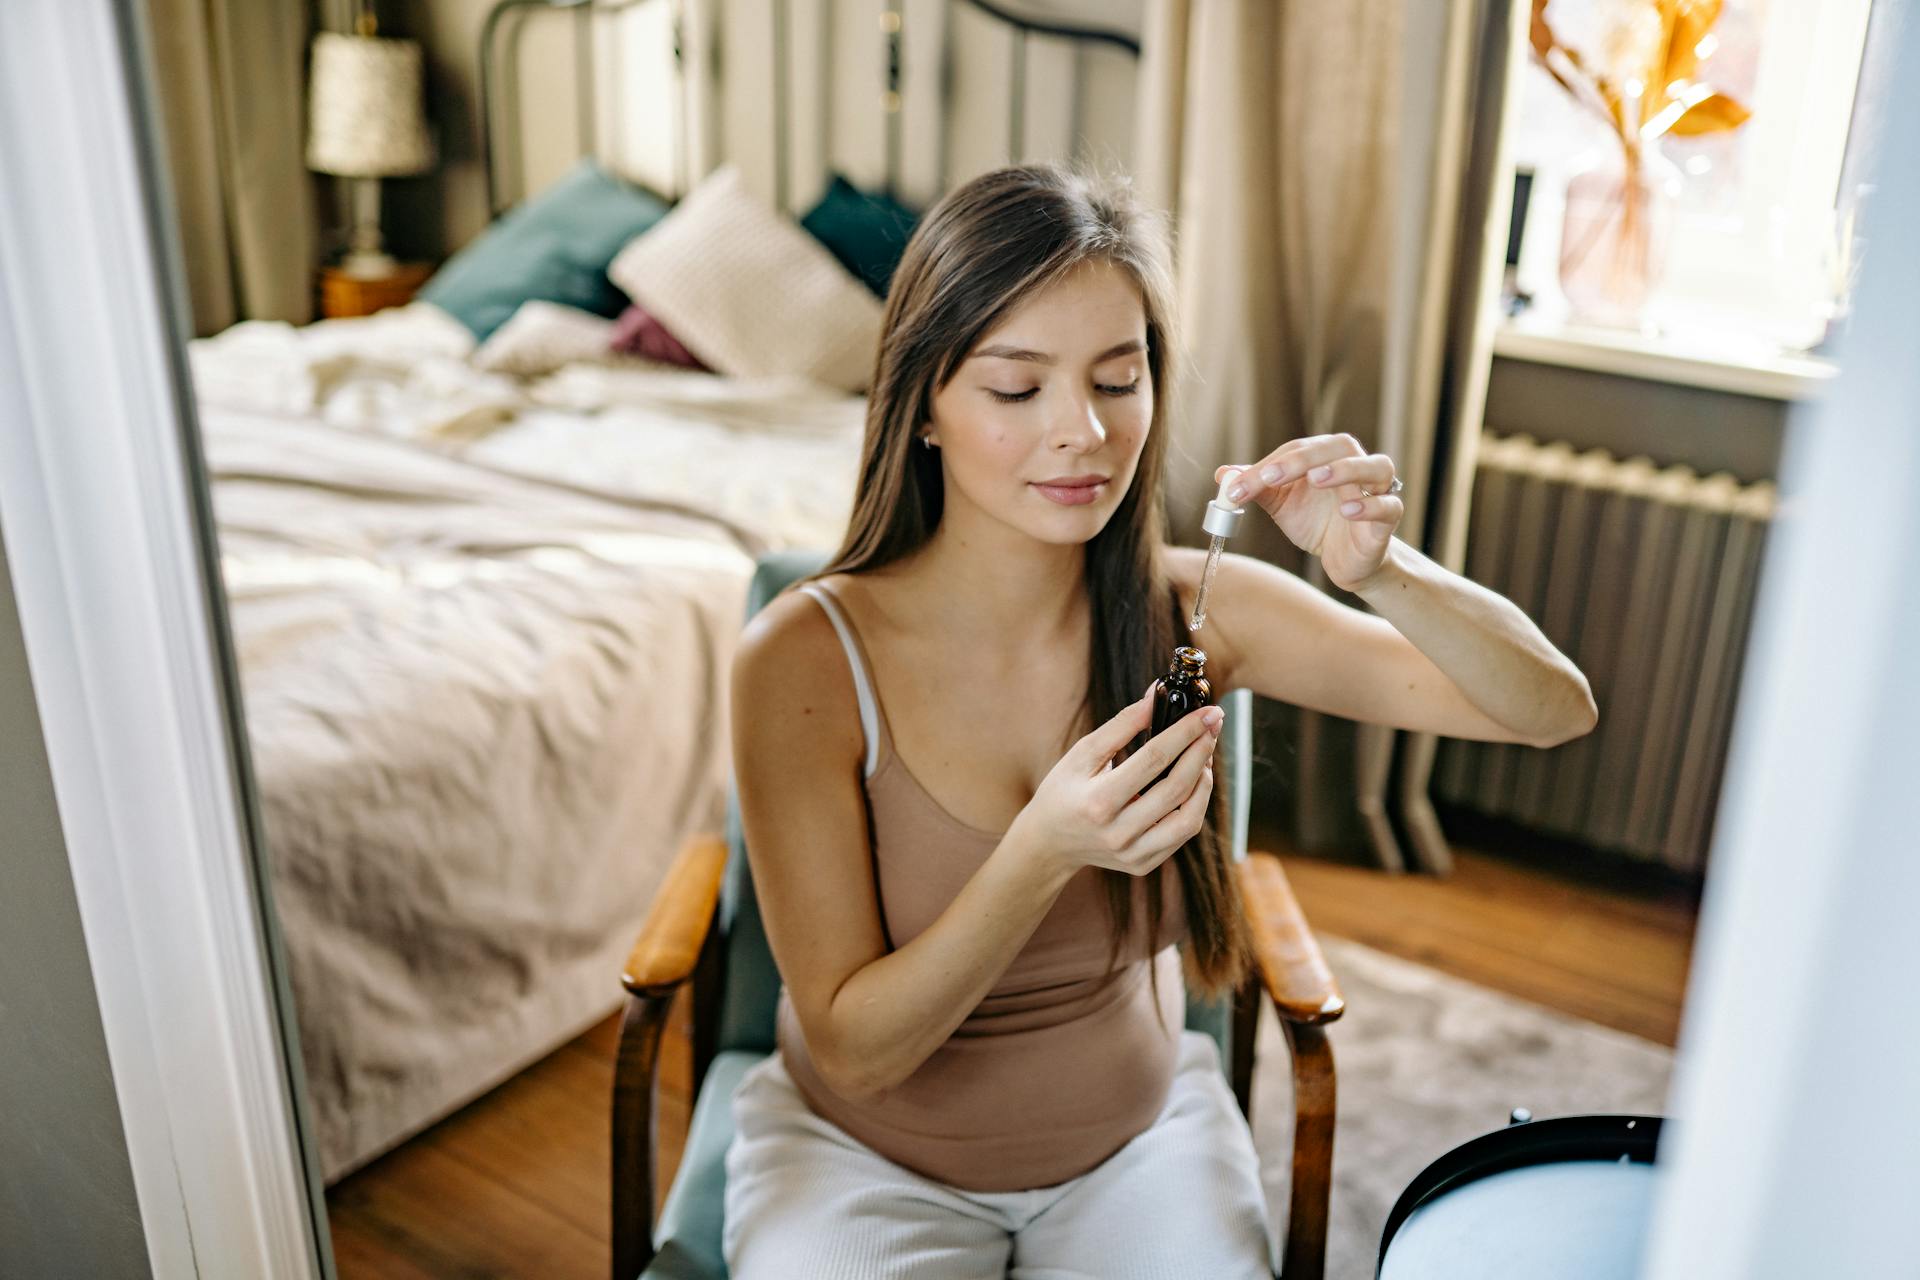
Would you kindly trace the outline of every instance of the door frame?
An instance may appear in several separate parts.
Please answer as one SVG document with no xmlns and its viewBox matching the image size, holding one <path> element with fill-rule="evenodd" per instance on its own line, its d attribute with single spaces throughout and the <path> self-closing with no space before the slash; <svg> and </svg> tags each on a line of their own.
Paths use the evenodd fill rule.
<svg viewBox="0 0 1920 1280">
<path fill-rule="evenodd" d="M 185 356 L 185 293 L 151 87 L 144 20 L 137 0 L 13 0 L 0 46 L 0 516 L 153 1275 L 319 1277 L 332 1274 L 320 1178 L 302 1126 L 297 1046 L 249 796 L 253 795 Z"/>
</svg>

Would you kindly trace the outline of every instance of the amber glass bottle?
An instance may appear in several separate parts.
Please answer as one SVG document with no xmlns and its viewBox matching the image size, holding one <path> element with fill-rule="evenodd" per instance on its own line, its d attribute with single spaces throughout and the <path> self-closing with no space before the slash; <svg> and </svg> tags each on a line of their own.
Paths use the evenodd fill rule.
<svg viewBox="0 0 1920 1280">
<path fill-rule="evenodd" d="M 1173 662 L 1166 673 L 1156 681 L 1153 688 L 1152 717 L 1149 737 L 1155 736 L 1192 712 L 1212 703 L 1211 685 L 1205 675 L 1206 654 L 1198 648 L 1183 646 L 1175 649 Z M 1154 779 L 1155 784 L 1170 771 L 1170 767 Z"/>
</svg>

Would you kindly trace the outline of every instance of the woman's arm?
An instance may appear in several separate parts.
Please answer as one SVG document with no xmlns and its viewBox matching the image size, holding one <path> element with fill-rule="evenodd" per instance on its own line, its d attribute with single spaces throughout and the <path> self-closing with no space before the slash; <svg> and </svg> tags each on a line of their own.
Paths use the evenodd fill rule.
<svg viewBox="0 0 1920 1280">
<path fill-rule="evenodd" d="M 898 950 L 888 951 L 882 927 L 861 778 L 863 744 L 851 674 L 824 612 L 796 592 L 772 602 L 749 624 L 734 662 L 731 687 L 734 763 L 746 842 L 768 938 L 817 1069 L 835 1091 L 851 1098 L 879 1094 L 909 1077 L 973 1011 L 1013 961 L 1085 858 L 1070 855 L 1082 844 L 1100 840 L 1105 864 L 1140 873 L 1180 845 L 1204 819 L 1213 742 L 1198 714 L 1152 740 L 1117 768 L 1100 773 L 1100 761 L 1124 748 L 1149 721 L 1144 700 L 1076 744 L 1054 773 L 1084 760 L 1090 781 L 1062 788 L 1051 773 L 1042 787 L 1056 802 L 1033 802 L 935 923 Z M 1106 807 L 1081 823 L 1075 807 L 1086 800 Z M 1174 771 L 1137 799 L 1132 797 L 1169 764 Z"/>
<path fill-rule="evenodd" d="M 1318 559 L 1330 582 L 1364 598 L 1378 616 L 1345 607 L 1277 569 L 1237 557 L 1221 570 L 1210 612 L 1229 650 L 1229 679 L 1273 697 L 1356 719 L 1453 737 L 1553 746 L 1590 731 L 1598 717 L 1587 681 L 1518 608 L 1501 596 L 1446 570 L 1392 535 L 1405 514 L 1391 457 L 1366 453 L 1350 434 L 1330 434 L 1288 440 L 1249 468 L 1219 468 L 1217 482 L 1233 470 L 1227 498 L 1263 509 L 1296 547 Z"/>
<path fill-rule="evenodd" d="M 1272 698 L 1351 719 L 1458 738 L 1553 746 L 1590 731 L 1597 717 L 1587 680 L 1512 602 L 1438 565 L 1398 539 L 1392 540 L 1378 570 L 1354 586 L 1378 616 L 1346 606 L 1275 566 L 1243 556 L 1223 555 L 1212 590 L 1208 619 L 1198 640 L 1225 687 L 1245 686 Z M 1173 548 L 1168 564 L 1178 582 L 1196 584 L 1204 556 L 1189 548 Z"/>
</svg>

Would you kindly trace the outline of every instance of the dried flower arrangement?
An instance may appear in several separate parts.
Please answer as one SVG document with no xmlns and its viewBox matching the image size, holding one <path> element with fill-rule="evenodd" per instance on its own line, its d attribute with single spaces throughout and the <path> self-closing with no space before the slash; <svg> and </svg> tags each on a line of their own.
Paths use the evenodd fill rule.
<svg viewBox="0 0 1920 1280">
<path fill-rule="evenodd" d="M 1561 253 L 1563 287 L 1572 275 L 1591 277 L 1598 294 L 1624 316 L 1636 313 L 1657 273 L 1653 239 L 1657 185 L 1646 172 L 1658 159 L 1658 140 L 1668 135 L 1695 136 L 1739 128 L 1750 116 L 1750 110 L 1699 77 L 1701 61 L 1712 51 L 1712 29 L 1722 11 L 1722 0 L 1615 0 L 1603 51 L 1591 59 L 1559 38 L 1548 19 L 1549 0 L 1533 0 L 1529 38 L 1536 60 L 1571 97 L 1603 121 L 1620 148 L 1621 171 L 1600 189 L 1601 211 L 1575 219 L 1570 190 L 1568 223 Z"/>
</svg>

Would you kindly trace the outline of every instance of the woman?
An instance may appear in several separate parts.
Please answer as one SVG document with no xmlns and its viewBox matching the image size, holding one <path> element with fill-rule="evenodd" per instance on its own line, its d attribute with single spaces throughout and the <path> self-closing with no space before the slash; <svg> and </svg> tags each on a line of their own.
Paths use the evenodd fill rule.
<svg viewBox="0 0 1920 1280">
<path fill-rule="evenodd" d="M 1183 1032 L 1183 972 L 1200 990 L 1230 990 L 1249 963 L 1239 900 L 1209 818 L 1219 709 L 1200 710 L 1128 753 L 1151 720 L 1147 688 L 1186 636 L 1202 555 L 1164 543 L 1161 491 L 1173 357 L 1166 244 L 1159 226 L 1119 189 L 1048 166 L 990 173 L 947 195 L 915 233 L 890 290 L 850 533 L 825 572 L 767 605 L 748 626 L 733 669 L 734 755 L 742 818 L 770 945 L 783 977 L 778 1053 L 750 1072 L 736 1095 L 725 1212 L 724 1252 L 735 1277 L 1271 1277 L 1275 1253 L 1251 1143 L 1207 1037 Z M 1273 566 L 1234 556 L 1222 561 L 1204 634 L 1212 681 L 1343 716 L 1458 737 L 1552 745 L 1590 729 L 1595 714 L 1585 681 L 1512 604 L 1434 565 L 1391 536 L 1401 516 L 1391 462 L 1342 436 L 1293 440 L 1235 481 L 1340 585 L 1368 600 L 1379 616 L 1346 608 Z"/>
</svg>

